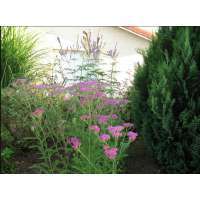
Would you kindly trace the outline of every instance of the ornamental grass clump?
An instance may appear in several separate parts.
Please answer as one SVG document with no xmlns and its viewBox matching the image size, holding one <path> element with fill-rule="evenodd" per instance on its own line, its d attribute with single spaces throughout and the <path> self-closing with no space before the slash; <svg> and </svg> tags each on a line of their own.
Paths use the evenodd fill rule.
<svg viewBox="0 0 200 200">
<path fill-rule="evenodd" d="M 26 28 L 24 27 L 1 27 L 1 88 L 7 87 L 11 82 L 17 78 L 22 77 L 27 77 L 30 79 L 34 77 L 35 77 L 36 73 L 35 69 L 39 64 L 40 59 L 43 54 L 44 56 L 44 52 L 43 50 L 39 50 L 37 49 L 38 41 L 38 36 L 39 35 L 28 32 Z M 37 70 L 37 76 L 38 74 L 38 70 Z"/>
</svg>

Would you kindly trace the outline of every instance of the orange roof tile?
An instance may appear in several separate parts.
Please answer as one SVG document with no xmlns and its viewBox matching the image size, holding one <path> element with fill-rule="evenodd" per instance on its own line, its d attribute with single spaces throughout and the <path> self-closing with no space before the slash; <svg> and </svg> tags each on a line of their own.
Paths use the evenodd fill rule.
<svg viewBox="0 0 200 200">
<path fill-rule="evenodd" d="M 149 40 L 151 40 L 153 35 L 153 33 L 148 31 L 136 26 L 124 26 L 120 28 L 126 29 L 126 30 L 136 34 Z"/>
</svg>

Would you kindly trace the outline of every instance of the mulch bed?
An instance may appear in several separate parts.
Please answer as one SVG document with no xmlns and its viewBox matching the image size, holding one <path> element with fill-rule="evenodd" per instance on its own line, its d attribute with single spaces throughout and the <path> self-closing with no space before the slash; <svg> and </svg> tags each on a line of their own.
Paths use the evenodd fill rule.
<svg viewBox="0 0 200 200">
<path fill-rule="evenodd" d="M 137 139 L 131 146 L 128 151 L 128 155 L 130 155 L 126 158 L 125 165 L 125 171 L 122 173 L 131 174 L 157 174 L 162 173 L 161 170 L 158 165 L 153 158 L 150 152 L 147 148 L 142 137 L 138 137 L 138 141 Z"/>
<path fill-rule="evenodd" d="M 38 159 L 35 153 L 33 152 L 23 153 L 25 152 L 19 152 L 21 153 L 17 153 L 14 159 L 15 164 L 16 168 L 16 172 L 14 173 L 19 174 L 36 174 L 36 173 L 31 167 L 32 165 L 36 163 Z"/>
<path fill-rule="evenodd" d="M 162 172 L 158 165 L 152 157 L 150 152 L 148 150 L 142 138 L 140 138 L 134 143 L 133 144 L 128 151 L 128 156 L 125 161 L 123 174 L 157 174 L 162 173 Z M 37 163 L 37 157 L 35 153 L 33 152 L 19 152 L 15 157 L 14 161 L 16 165 L 16 173 L 23 174 L 29 173 L 32 174 L 36 173 L 31 167 L 36 161 Z"/>
<path fill-rule="evenodd" d="M 162 173 L 161 169 L 152 156 L 150 152 L 145 144 L 144 140 L 142 137 L 138 137 L 138 141 L 137 139 L 130 147 L 127 153 L 128 153 L 128 157 L 123 162 L 123 168 L 124 170 L 120 173 L 127 174 L 158 174 Z M 27 149 L 26 150 L 18 149 L 13 159 L 14 164 L 15 162 L 16 169 L 15 173 L 18 174 L 33 174 L 37 173 L 36 171 L 31 168 L 31 166 L 37 162 L 38 162 L 37 154 L 34 152 Z"/>
</svg>

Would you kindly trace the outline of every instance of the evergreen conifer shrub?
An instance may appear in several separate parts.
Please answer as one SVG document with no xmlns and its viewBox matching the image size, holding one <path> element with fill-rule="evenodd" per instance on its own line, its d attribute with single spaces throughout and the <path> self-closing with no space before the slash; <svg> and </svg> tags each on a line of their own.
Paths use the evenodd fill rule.
<svg viewBox="0 0 200 200">
<path fill-rule="evenodd" d="M 134 77 L 133 85 L 129 91 L 129 98 L 131 103 L 129 104 L 130 116 L 134 123 L 139 133 L 143 134 L 147 145 L 151 149 L 153 154 L 166 173 L 200 173 L 200 27 L 161 27 L 156 35 L 153 39 L 148 50 L 144 54 L 144 64 L 138 67 Z"/>
</svg>

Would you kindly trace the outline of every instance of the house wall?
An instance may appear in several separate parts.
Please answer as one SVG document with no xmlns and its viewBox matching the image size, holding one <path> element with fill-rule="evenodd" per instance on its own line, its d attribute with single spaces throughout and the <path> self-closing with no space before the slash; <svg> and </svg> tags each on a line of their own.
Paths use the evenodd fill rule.
<svg viewBox="0 0 200 200">
<path fill-rule="evenodd" d="M 31 27 L 30 29 L 41 33 L 41 47 L 47 47 L 50 49 L 58 49 L 59 45 L 56 38 L 59 36 L 64 47 L 65 48 L 76 43 L 78 37 L 81 38 L 83 31 L 90 31 L 95 39 L 98 34 L 102 35 L 105 42 L 105 49 L 109 50 L 114 48 L 114 47 L 117 42 L 117 48 L 119 52 L 117 70 L 121 72 L 118 76 L 118 81 L 123 81 L 126 79 L 132 79 L 132 75 L 134 71 L 137 62 L 142 63 L 143 61 L 142 56 L 136 52 L 139 49 L 145 49 L 149 46 L 149 41 L 117 27 Z M 53 58 L 52 53 L 49 61 L 52 62 Z"/>
</svg>

